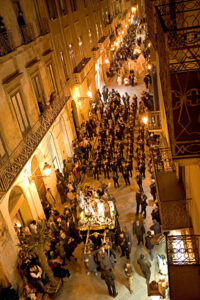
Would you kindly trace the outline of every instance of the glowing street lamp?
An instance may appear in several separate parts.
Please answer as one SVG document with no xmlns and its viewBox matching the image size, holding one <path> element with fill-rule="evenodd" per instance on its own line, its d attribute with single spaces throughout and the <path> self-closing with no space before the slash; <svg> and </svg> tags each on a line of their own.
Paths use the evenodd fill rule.
<svg viewBox="0 0 200 300">
<path fill-rule="evenodd" d="M 148 123 L 148 119 L 145 115 L 143 118 L 142 116 L 142 122 L 146 125 Z"/>
<path fill-rule="evenodd" d="M 152 65 L 150 64 L 149 63 L 147 67 L 149 71 L 150 70 L 152 69 Z"/>
<path fill-rule="evenodd" d="M 132 7 L 131 10 L 134 15 L 136 11 L 136 7 Z"/>
<path fill-rule="evenodd" d="M 44 175 L 45 176 L 49 176 L 51 173 L 51 165 L 49 165 L 46 161 L 44 165 L 44 166 L 42 170 L 42 171 Z"/>
<path fill-rule="evenodd" d="M 87 93 L 87 94 L 89 98 L 92 98 L 92 93 L 89 89 Z"/>
<path fill-rule="evenodd" d="M 109 59 L 107 57 L 105 60 L 105 64 L 109 64 Z"/>
</svg>

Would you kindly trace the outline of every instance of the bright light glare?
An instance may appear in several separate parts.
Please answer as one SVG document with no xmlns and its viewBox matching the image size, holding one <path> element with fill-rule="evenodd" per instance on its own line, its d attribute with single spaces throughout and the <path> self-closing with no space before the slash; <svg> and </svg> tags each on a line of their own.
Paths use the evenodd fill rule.
<svg viewBox="0 0 200 300">
<path fill-rule="evenodd" d="M 107 57 L 105 60 L 106 65 L 107 64 L 109 64 L 109 59 Z"/>
<path fill-rule="evenodd" d="M 143 117 L 142 120 L 144 124 L 147 124 L 148 122 L 148 118 L 147 117 Z"/>
<path fill-rule="evenodd" d="M 43 170 L 44 176 L 49 176 L 51 173 L 51 166 L 49 164 L 45 163 Z"/>
<path fill-rule="evenodd" d="M 92 92 L 90 91 L 87 92 L 88 97 L 92 98 Z"/>
</svg>

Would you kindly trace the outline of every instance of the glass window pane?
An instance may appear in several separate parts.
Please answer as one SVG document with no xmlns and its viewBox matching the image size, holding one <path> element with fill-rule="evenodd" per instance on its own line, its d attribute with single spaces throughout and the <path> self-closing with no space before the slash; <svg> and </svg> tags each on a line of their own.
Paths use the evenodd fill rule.
<svg viewBox="0 0 200 300">
<path fill-rule="evenodd" d="M 25 128 L 22 120 L 21 115 L 17 102 L 16 96 L 12 96 L 11 98 L 14 108 L 15 112 L 18 122 L 21 132 L 24 132 L 25 130 Z"/>
<path fill-rule="evenodd" d="M 22 95 L 18 92 L 17 91 L 16 98 L 17 96 L 18 105 L 19 105 L 22 117 L 23 120 L 25 125 L 25 128 L 28 128 L 29 126 L 28 120 L 26 114 L 22 101 L 21 96 Z"/>
</svg>

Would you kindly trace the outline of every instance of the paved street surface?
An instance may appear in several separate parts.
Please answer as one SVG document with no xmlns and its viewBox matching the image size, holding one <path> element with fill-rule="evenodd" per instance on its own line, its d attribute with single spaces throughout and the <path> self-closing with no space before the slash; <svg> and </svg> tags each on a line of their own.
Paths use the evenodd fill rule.
<svg viewBox="0 0 200 300">
<path fill-rule="evenodd" d="M 124 300 L 128 299 L 139 300 L 146 300 L 152 298 L 147 296 L 147 288 L 146 281 L 144 278 L 136 261 L 140 254 L 143 253 L 150 259 L 149 254 L 143 245 L 137 246 L 136 238 L 132 234 L 132 225 L 135 218 L 136 205 L 135 198 L 135 193 L 137 186 L 136 182 L 134 178 L 136 175 L 134 167 L 133 177 L 131 180 L 131 186 L 126 187 L 122 178 L 119 178 L 120 188 L 114 189 L 112 179 L 108 180 L 104 180 L 103 175 L 101 175 L 100 179 L 107 183 L 110 182 L 111 184 L 110 190 L 116 198 L 120 224 L 127 227 L 132 236 L 133 244 L 131 255 L 131 261 L 135 270 L 133 282 L 134 292 L 131 296 L 127 287 L 127 281 L 124 274 L 123 267 L 126 260 L 124 257 L 120 258 L 119 252 L 117 255 L 117 263 L 114 269 L 116 288 L 118 295 L 115 299 Z M 93 275 L 87 275 L 82 259 L 82 253 L 83 243 L 75 250 L 74 255 L 77 259 L 77 261 L 71 261 L 67 266 L 70 271 L 72 276 L 69 278 L 64 279 L 63 289 L 53 299 L 60 300 L 103 300 L 111 299 L 108 293 L 105 281 L 101 280 L 100 273 L 97 276 Z M 122 94 L 127 91 L 131 97 L 135 94 L 139 97 L 144 88 L 144 84 L 139 84 L 134 87 L 126 87 L 122 86 L 118 87 L 114 81 L 107 85 L 110 88 L 115 88 Z M 156 253 L 164 253 L 164 245 L 162 244 L 154 247 L 154 261 L 152 262 L 151 275 L 151 281 L 158 279 L 158 269 L 156 261 Z M 148 199 L 152 199 L 149 191 L 149 186 L 151 182 L 149 173 L 148 173 L 146 165 L 146 177 L 143 182 L 144 191 L 148 198 Z M 147 206 L 147 217 L 145 221 L 146 232 L 152 224 L 151 215 L 152 207 Z M 98 185 L 98 181 L 86 177 L 85 180 L 89 185 L 97 187 Z M 148 149 L 146 148 L 146 154 L 148 153 Z"/>
</svg>

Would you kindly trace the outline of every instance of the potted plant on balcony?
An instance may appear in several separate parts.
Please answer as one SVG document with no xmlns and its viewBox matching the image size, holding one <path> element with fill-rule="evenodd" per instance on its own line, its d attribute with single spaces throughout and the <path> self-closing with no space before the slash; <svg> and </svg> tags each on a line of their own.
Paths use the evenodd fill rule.
<svg viewBox="0 0 200 300">
<path fill-rule="evenodd" d="M 49 282 L 46 287 L 46 292 L 52 294 L 54 294 L 58 292 L 62 285 L 62 283 L 61 279 L 57 278 L 55 278 L 53 273 L 49 265 L 46 253 L 49 249 L 51 237 L 50 230 L 46 222 L 46 220 L 38 220 L 40 221 L 36 223 L 35 230 L 31 230 L 30 234 L 18 234 L 18 237 L 20 242 L 19 246 L 25 254 L 30 255 L 37 256 L 41 267 L 45 273 L 48 278 Z"/>
</svg>

